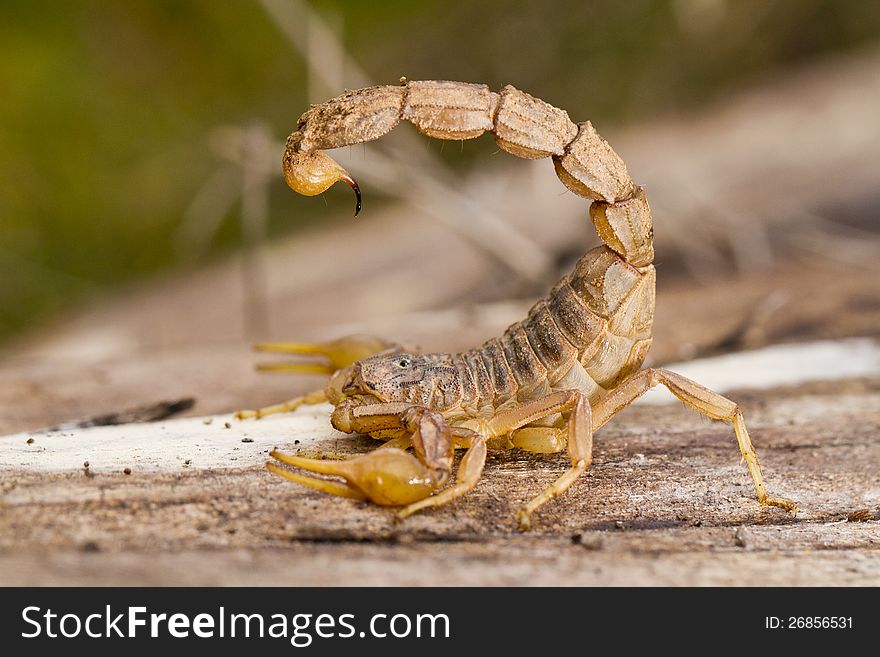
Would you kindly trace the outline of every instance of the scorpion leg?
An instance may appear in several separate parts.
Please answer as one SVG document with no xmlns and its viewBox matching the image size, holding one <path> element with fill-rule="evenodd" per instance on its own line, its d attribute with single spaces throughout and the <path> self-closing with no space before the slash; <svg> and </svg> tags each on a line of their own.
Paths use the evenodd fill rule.
<svg viewBox="0 0 880 657">
<path fill-rule="evenodd" d="M 403 435 L 392 438 L 386 441 L 379 449 L 386 448 L 395 448 L 405 450 L 412 448 L 412 438 L 408 435 Z"/>
<path fill-rule="evenodd" d="M 742 456 L 746 463 L 755 488 L 759 502 L 764 505 L 774 506 L 796 513 L 797 507 L 793 501 L 768 495 L 763 481 L 763 477 L 757 455 L 753 447 L 741 412 L 736 403 L 679 374 L 663 369 L 645 369 L 625 380 L 611 391 L 595 405 L 594 412 L 597 428 L 605 424 L 616 414 L 631 404 L 648 390 L 659 384 L 664 385 L 683 403 L 710 418 L 727 422 L 733 426 Z"/>
<path fill-rule="evenodd" d="M 320 360 L 313 362 L 289 363 L 264 363 L 257 366 L 259 371 L 288 372 L 306 374 L 321 374 L 330 375 L 358 361 L 373 355 L 386 352 L 390 354 L 406 350 L 404 346 L 375 337 L 364 335 L 353 335 L 322 343 L 286 342 L 256 344 L 255 351 L 318 356 Z M 328 400 L 325 389 L 321 388 L 281 403 L 254 410 L 240 410 L 235 415 L 236 420 L 257 419 L 270 414 L 290 412 L 304 405 L 320 404 Z"/>
<path fill-rule="evenodd" d="M 592 437 L 593 433 L 591 408 L 587 397 L 580 390 L 569 390 L 556 392 L 496 415 L 489 423 L 490 432 L 493 436 L 515 433 L 516 430 L 537 420 L 556 413 L 569 412 L 567 428 L 567 445 L 571 466 L 548 487 L 519 510 L 517 516 L 521 531 L 530 529 L 530 516 L 540 506 L 565 492 L 590 465 L 592 458 Z"/>
<path fill-rule="evenodd" d="M 241 410 L 235 413 L 234 417 L 238 420 L 251 419 L 259 419 L 267 415 L 279 413 L 291 412 L 304 405 L 320 404 L 328 400 L 325 392 L 322 388 L 321 390 L 315 390 L 281 403 L 253 410 Z"/>
<path fill-rule="evenodd" d="M 567 444 L 566 430 L 553 427 L 535 426 L 528 426 L 512 431 L 509 438 L 515 448 L 534 453 L 557 453 L 564 450 Z"/>
<path fill-rule="evenodd" d="M 288 455 L 273 450 L 269 455 L 284 463 L 313 473 L 343 478 L 345 483 L 287 471 L 270 462 L 266 464 L 269 470 L 290 480 L 331 494 L 369 500 L 384 507 L 406 505 L 427 497 L 445 484 L 451 473 L 454 447 L 452 433 L 441 414 L 422 408 L 390 403 L 358 407 L 345 418 L 334 417 L 338 426 L 343 421 L 345 430 L 365 432 L 402 428 L 409 433 L 415 456 L 399 448 L 384 446 L 370 453 L 345 460 L 329 460 L 311 459 Z"/>
</svg>

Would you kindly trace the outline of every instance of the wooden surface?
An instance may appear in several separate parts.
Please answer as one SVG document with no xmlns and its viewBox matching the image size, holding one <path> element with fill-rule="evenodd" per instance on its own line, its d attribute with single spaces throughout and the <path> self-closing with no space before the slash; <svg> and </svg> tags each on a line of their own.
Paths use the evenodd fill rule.
<svg viewBox="0 0 880 657">
<path fill-rule="evenodd" d="M 552 480 L 565 465 L 565 456 L 493 452 L 478 488 L 456 504 L 397 523 L 386 510 L 296 487 L 267 474 L 260 466 L 152 472 L 148 471 L 44 472 L 0 471 L 0 581 L 4 584 L 58 584 L 519 585 L 669 584 L 676 585 L 880 585 L 880 437 L 880 379 L 802 385 L 770 392 L 738 393 L 772 491 L 798 500 L 798 516 L 759 506 L 730 429 L 678 406 L 642 406 L 630 409 L 599 433 L 591 473 L 536 516 L 534 532 L 517 533 L 513 516 L 518 505 Z M 320 452 L 338 455 L 360 452 L 375 446 L 369 439 L 334 437 L 315 447 Z M 279 445 L 296 450 L 279 435 Z"/>
</svg>

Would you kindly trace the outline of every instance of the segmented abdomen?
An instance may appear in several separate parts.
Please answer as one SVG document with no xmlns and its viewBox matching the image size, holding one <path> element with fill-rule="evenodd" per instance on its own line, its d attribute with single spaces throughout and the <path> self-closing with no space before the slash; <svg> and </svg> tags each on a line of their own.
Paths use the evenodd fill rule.
<svg viewBox="0 0 880 657">
<path fill-rule="evenodd" d="M 555 389 L 579 388 L 595 397 L 641 366 L 651 342 L 651 327 L 654 308 L 654 270 L 652 266 L 640 269 L 628 264 L 608 247 L 597 247 L 582 257 L 571 274 L 562 279 L 547 296 L 532 307 L 525 319 L 510 326 L 501 337 L 490 340 L 480 348 L 458 355 L 456 359 L 464 382 L 464 398 L 477 407 L 490 405 L 496 408 L 513 399 L 521 401 L 538 397 Z"/>
</svg>

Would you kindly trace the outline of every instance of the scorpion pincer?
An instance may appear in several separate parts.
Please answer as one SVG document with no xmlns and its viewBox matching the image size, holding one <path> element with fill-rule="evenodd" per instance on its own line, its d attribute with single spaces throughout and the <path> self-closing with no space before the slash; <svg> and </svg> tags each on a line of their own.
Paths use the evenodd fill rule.
<svg viewBox="0 0 880 657">
<path fill-rule="evenodd" d="M 378 450 L 346 460 L 318 460 L 272 452 L 271 457 L 293 468 L 267 463 L 268 470 L 299 484 L 337 495 L 399 507 L 399 517 L 451 502 L 477 486 L 489 449 L 518 449 L 542 453 L 568 452 L 570 466 L 550 485 L 518 510 L 520 529 L 529 529 L 532 512 L 566 491 L 591 463 L 593 433 L 651 388 L 661 383 L 685 404 L 710 418 L 731 424 L 761 504 L 797 511 L 794 502 L 769 495 L 738 404 L 676 373 L 658 368 L 641 369 L 652 339 L 655 290 L 651 212 L 644 191 L 631 180 L 624 163 L 589 122 L 575 124 L 564 111 L 509 85 L 497 93 L 485 86 L 451 81 L 401 81 L 400 85 L 371 87 L 350 92 L 305 111 L 287 142 L 282 168 L 289 187 L 305 196 L 319 194 L 339 180 L 352 185 L 360 202 L 358 183 L 323 150 L 375 140 L 406 119 L 422 133 L 438 139 L 465 140 L 491 131 L 499 148 L 523 159 L 552 158 L 558 178 L 569 190 L 591 202 L 589 214 L 604 245 L 585 253 L 571 272 L 502 335 L 464 353 L 423 353 L 373 337 L 353 336 L 322 344 L 278 343 L 259 345 L 260 350 L 323 356 L 323 362 L 274 365 L 270 369 L 330 374 L 326 388 L 259 411 L 241 411 L 239 418 L 256 417 L 325 401 L 333 403 L 332 426 L 344 432 L 358 432 L 385 442 Z M 456 447 L 466 449 L 450 485 Z"/>
</svg>

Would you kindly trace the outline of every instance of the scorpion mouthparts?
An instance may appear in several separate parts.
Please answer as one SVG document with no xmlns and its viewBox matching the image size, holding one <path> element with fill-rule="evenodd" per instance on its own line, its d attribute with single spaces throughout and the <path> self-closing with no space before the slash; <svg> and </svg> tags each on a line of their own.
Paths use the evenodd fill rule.
<svg viewBox="0 0 880 657">
<path fill-rule="evenodd" d="M 359 387 L 355 381 L 351 379 L 341 388 L 341 392 L 346 393 L 357 392 L 359 389 Z"/>
<path fill-rule="evenodd" d="M 354 216 L 357 217 L 362 207 L 362 198 L 360 189 L 358 184 L 351 176 L 345 175 L 340 178 L 351 186 L 354 191 L 356 195 L 356 207 Z"/>
</svg>

